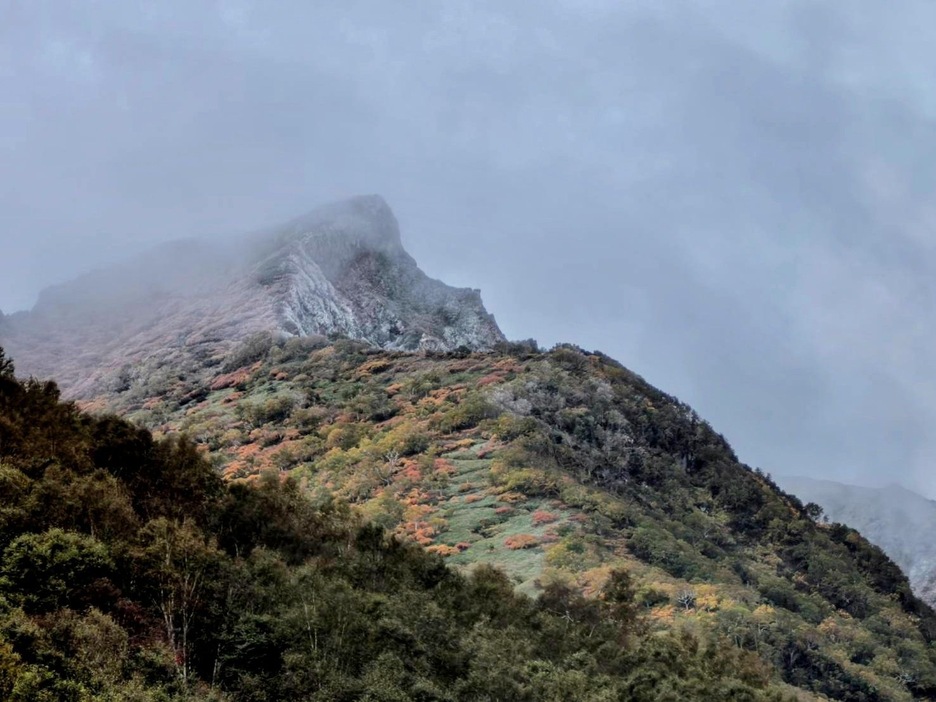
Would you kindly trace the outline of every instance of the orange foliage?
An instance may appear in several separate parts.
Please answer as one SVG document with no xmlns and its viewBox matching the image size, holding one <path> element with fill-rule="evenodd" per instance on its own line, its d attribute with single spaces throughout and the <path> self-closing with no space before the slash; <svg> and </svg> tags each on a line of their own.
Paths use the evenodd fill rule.
<svg viewBox="0 0 936 702">
<path fill-rule="evenodd" d="M 532 524 L 537 525 L 549 524 L 558 520 L 559 516 L 543 510 L 535 510 L 532 515 Z"/>
<path fill-rule="evenodd" d="M 477 387 L 483 387 L 499 383 L 504 381 L 504 376 L 498 373 L 493 373 L 480 378 L 477 382 Z"/>
<path fill-rule="evenodd" d="M 444 544 L 431 545 L 425 549 L 429 552 L 438 554 L 443 557 L 446 557 L 460 553 L 460 548 L 451 546 Z"/>
<path fill-rule="evenodd" d="M 372 375 L 381 373 L 389 369 L 391 366 L 390 362 L 384 359 L 373 359 L 362 364 L 355 373 L 355 377 L 360 378 L 372 376 Z"/>
<path fill-rule="evenodd" d="M 494 364 L 495 368 L 506 373 L 511 373 L 509 372 L 517 373 L 523 370 L 521 365 L 511 358 L 505 358 Z"/>
<path fill-rule="evenodd" d="M 423 504 L 409 504 L 405 509 L 403 517 L 406 522 L 415 522 L 424 519 L 436 511 L 433 507 Z M 406 502 L 404 499 L 404 505 Z"/>
<path fill-rule="evenodd" d="M 214 391 L 236 386 L 247 381 L 261 366 L 263 362 L 258 362 L 250 366 L 242 368 L 229 373 L 217 376 L 211 384 L 210 389 Z"/>
<path fill-rule="evenodd" d="M 421 480 L 422 476 L 418 463 L 415 461 L 407 461 L 404 466 L 404 470 L 400 474 L 401 477 L 414 481 L 418 481 Z"/>
<path fill-rule="evenodd" d="M 504 515 L 512 513 L 514 510 L 514 508 L 506 505 L 504 506 L 500 506 L 495 509 L 495 514 L 500 515 Z"/>
<path fill-rule="evenodd" d="M 427 546 L 431 544 L 437 533 L 436 529 L 426 522 L 420 521 L 405 525 L 405 531 L 410 534 L 417 543 L 423 546 Z"/>
<path fill-rule="evenodd" d="M 451 462 L 443 458 L 436 458 L 433 462 L 433 469 L 436 474 L 451 475 L 456 474 L 456 468 Z"/>
<path fill-rule="evenodd" d="M 529 534 L 519 534 L 508 537 L 504 542 L 504 545 L 509 549 L 514 550 L 529 549 L 537 547 L 539 543 L 538 539 L 534 536 Z"/>
<path fill-rule="evenodd" d="M 502 494 L 498 497 L 498 501 L 502 502 L 511 503 L 517 503 L 525 501 L 526 497 L 522 493 L 516 492 L 507 492 Z"/>
<path fill-rule="evenodd" d="M 465 503 L 474 503 L 480 501 L 484 499 L 484 495 L 479 493 L 468 494 L 464 499 Z"/>
<path fill-rule="evenodd" d="M 78 401 L 76 404 L 79 409 L 83 412 L 92 413 L 101 412 L 105 410 L 107 406 L 106 400 L 102 398 L 86 401 Z"/>
<path fill-rule="evenodd" d="M 236 448 L 233 452 L 241 459 L 245 459 L 259 454 L 261 450 L 260 444 L 255 443 L 248 443 Z"/>
<path fill-rule="evenodd" d="M 475 365 L 475 361 L 469 358 L 452 362 L 448 366 L 449 373 L 457 373 L 469 371 L 473 369 Z"/>
</svg>

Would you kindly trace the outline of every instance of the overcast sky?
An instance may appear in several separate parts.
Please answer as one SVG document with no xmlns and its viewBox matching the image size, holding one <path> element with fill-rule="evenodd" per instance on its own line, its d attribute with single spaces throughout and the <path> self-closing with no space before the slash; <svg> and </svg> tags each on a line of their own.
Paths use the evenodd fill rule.
<svg viewBox="0 0 936 702">
<path fill-rule="evenodd" d="M 658 386 L 692 404 L 730 440 L 744 461 L 776 474 L 810 474 L 867 483 L 898 481 L 936 496 L 936 151 L 933 30 L 936 5 L 928 0 L 823 2 L 711 0 L 363 1 L 276 2 L 0 0 L 0 310 L 30 308 L 41 288 L 167 239 L 250 230 L 291 218 L 331 199 L 361 193 L 381 193 L 399 216 L 405 245 L 428 273 L 456 285 L 478 287 L 508 336 L 605 350 Z"/>
</svg>

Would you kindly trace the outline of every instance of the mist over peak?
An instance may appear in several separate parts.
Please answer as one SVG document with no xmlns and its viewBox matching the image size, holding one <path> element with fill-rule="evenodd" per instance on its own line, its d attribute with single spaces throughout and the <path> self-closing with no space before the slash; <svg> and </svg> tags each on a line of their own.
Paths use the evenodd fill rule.
<svg viewBox="0 0 936 702">
<path fill-rule="evenodd" d="M 33 311 L 12 317 L 0 329 L 0 344 L 26 360 L 22 370 L 40 377 L 56 377 L 67 393 L 78 396 L 94 392 L 123 366 L 148 359 L 195 355 L 203 359 L 219 358 L 239 341 L 263 331 L 279 336 L 345 336 L 388 349 L 413 350 L 487 349 L 504 338 L 493 317 L 485 309 L 477 290 L 453 288 L 426 276 L 403 247 L 399 226 L 390 206 L 379 196 L 368 195 L 326 204 L 284 224 L 245 235 L 173 241 L 121 264 L 90 272 L 70 282 L 45 289 Z"/>
</svg>

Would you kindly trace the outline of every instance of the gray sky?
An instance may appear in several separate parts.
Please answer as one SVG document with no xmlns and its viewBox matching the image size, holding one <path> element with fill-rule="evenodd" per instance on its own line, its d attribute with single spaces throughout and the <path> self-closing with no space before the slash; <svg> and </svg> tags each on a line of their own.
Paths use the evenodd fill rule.
<svg viewBox="0 0 936 702">
<path fill-rule="evenodd" d="M 744 461 L 774 473 L 800 473 L 872 483 L 898 480 L 936 498 L 936 315 L 936 93 L 932 88 L 934 4 L 927 0 L 823 2 L 710 0 L 364 1 L 277 2 L 0 0 L 0 310 L 29 308 L 41 288 L 165 239 L 249 230 L 293 217 L 335 197 L 374 192 L 385 195 L 401 222 L 405 244 L 427 272 L 452 284 L 478 287 L 508 336 L 603 350 L 696 408 L 729 438 Z"/>
</svg>

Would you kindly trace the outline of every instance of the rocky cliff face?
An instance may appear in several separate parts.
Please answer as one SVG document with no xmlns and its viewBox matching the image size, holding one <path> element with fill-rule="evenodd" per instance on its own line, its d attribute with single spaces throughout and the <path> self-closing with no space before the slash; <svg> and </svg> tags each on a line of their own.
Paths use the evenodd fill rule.
<svg viewBox="0 0 936 702">
<path fill-rule="evenodd" d="M 449 350 L 462 346 L 475 350 L 487 349 L 504 338 L 491 315 L 485 310 L 478 290 L 452 288 L 425 275 L 402 246 L 398 224 L 388 205 L 378 196 L 364 196 L 322 207 L 303 217 L 271 230 L 229 239 L 174 242 L 125 265 L 90 273 L 72 282 L 46 290 L 32 312 L 6 316 L 0 326 L 0 344 L 22 361 L 20 371 L 42 377 L 55 377 L 68 396 L 87 397 L 126 381 L 128 369 L 145 366 L 147 373 L 171 363 L 176 368 L 192 367 L 190 360 L 217 366 L 238 343 L 262 331 L 278 336 L 316 336 L 342 335 L 391 350 Z"/>
</svg>

